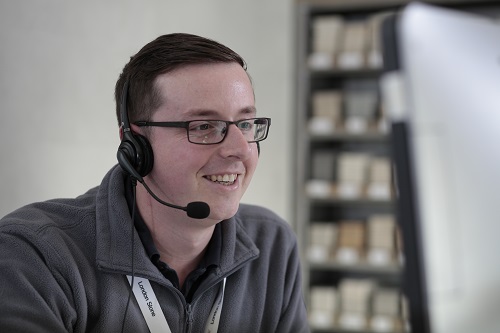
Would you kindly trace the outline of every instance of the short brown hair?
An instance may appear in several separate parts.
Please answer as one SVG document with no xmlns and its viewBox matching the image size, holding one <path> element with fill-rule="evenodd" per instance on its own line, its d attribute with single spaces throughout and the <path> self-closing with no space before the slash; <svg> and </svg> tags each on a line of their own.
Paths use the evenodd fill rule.
<svg viewBox="0 0 500 333">
<path fill-rule="evenodd" d="M 240 64 L 246 72 L 246 64 L 242 57 L 229 48 L 213 40 L 195 35 L 183 33 L 174 33 L 161 36 L 147 44 L 135 55 L 131 57 L 130 61 L 126 64 L 116 84 L 115 89 L 116 112 L 119 126 L 121 124 L 120 103 L 124 85 L 128 80 L 127 111 L 130 123 L 139 120 L 150 120 L 153 111 L 159 107 L 161 102 L 160 94 L 154 85 L 156 79 L 159 75 L 164 74 L 186 65 L 195 64 L 218 63 L 227 63 L 234 62 Z"/>
</svg>

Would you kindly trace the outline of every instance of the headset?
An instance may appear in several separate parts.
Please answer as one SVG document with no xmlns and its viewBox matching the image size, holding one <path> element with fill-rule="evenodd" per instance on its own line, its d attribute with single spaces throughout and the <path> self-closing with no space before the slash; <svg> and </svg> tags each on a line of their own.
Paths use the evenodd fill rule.
<svg viewBox="0 0 500 333">
<path fill-rule="evenodd" d="M 123 87 L 120 104 L 120 117 L 122 133 L 122 139 L 118 149 L 117 156 L 120 166 L 132 176 L 138 180 L 142 180 L 142 177 L 146 176 L 152 170 L 154 161 L 154 156 L 152 148 L 146 137 L 138 134 L 134 134 L 131 129 L 128 116 L 127 103 L 129 80 L 126 79 Z"/>
</svg>

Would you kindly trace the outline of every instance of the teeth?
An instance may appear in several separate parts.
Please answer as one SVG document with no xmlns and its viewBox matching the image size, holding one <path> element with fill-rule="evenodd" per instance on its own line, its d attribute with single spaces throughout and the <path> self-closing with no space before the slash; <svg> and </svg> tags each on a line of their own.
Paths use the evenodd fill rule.
<svg viewBox="0 0 500 333">
<path fill-rule="evenodd" d="M 237 175 L 235 174 L 226 174 L 222 175 L 212 175 L 205 177 L 208 179 L 209 179 L 214 182 L 218 182 L 223 184 L 225 185 L 229 185 L 233 183 L 237 177 Z"/>
</svg>

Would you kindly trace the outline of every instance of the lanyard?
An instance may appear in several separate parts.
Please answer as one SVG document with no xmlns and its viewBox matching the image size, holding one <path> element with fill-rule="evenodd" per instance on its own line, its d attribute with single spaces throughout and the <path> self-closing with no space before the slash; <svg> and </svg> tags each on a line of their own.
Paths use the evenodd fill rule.
<svg viewBox="0 0 500 333">
<path fill-rule="evenodd" d="M 134 279 L 133 292 L 151 333 L 171 333 L 169 326 L 148 279 L 135 276 Z M 223 304 L 224 294 L 226 282 L 226 278 L 224 278 L 222 287 L 213 306 L 206 324 L 205 333 L 215 333 L 218 331 L 221 309 Z M 132 276 L 128 275 L 129 284 L 132 280 Z"/>
</svg>

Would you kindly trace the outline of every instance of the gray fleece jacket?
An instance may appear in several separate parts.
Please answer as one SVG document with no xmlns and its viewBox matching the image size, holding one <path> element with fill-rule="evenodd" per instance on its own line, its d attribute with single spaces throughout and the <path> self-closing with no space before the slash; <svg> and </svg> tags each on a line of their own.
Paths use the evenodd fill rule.
<svg viewBox="0 0 500 333">
<path fill-rule="evenodd" d="M 242 204 L 234 217 L 222 222 L 222 250 L 220 266 L 207 277 L 197 290 L 191 303 L 187 304 L 181 292 L 170 283 L 151 262 L 135 230 L 134 250 L 131 254 L 131 218 L 125 198 L 125 174 L 115 165 L 104 178 L 101 185 L 74 199 L 59 199 L 28 205 L 4 217 L 0 222 L 0 332 L 45 332 L 49 333 L 68 332 L 119 332 L 124 322 L 124 332 L 148 332 L 148 327 L 133 295 L 126 316 L 125 311 L 130 289 L 125 275 L 131 274 L 131 255 L 134 255 L 135 275 L 149 279 L 172 332 L 203 332 L 210 311 L 215 301 L 222 279 L 227 276 L 224 301 L 221 314 L 219 332 L 309 332 L 301 286 L 299 257 L 296 238 L 286 222 L 266 209 Z"/>
</svg>

